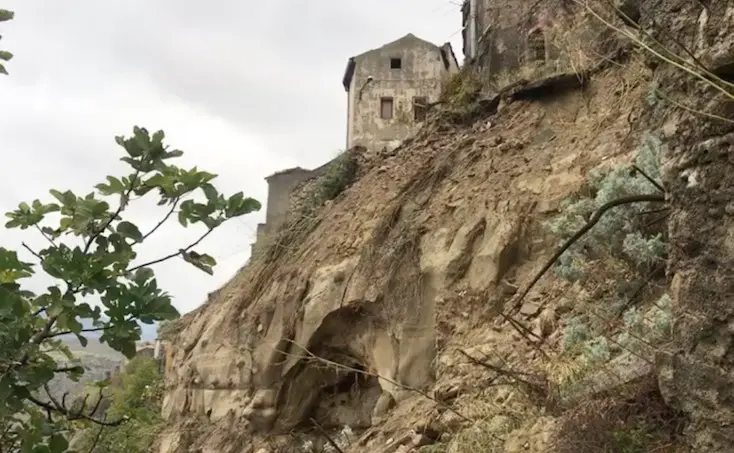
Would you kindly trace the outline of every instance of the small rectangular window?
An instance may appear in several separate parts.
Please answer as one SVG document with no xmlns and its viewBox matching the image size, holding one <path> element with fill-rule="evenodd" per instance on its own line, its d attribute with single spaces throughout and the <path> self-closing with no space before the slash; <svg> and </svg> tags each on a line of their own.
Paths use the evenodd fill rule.
<svg viewBox="0 0 734 453">
<path fill-rule="evenodd" d="M 380 99 L 380 115 L 382 119 L 392 119 L 393 115 L 393 97 L 384 97 Z"/>
<path fill-rule="evenodd" d="M 544 34 L 539 30 L 537 30 L 530 35 L 528 39 L 528 43 L 530 58 L 531 61 L 545 61 L 546 57 L 545 40 Z"/>
<path fill-rule="evenodd" d="M 426 118 L 428 105 L 428 101 L 426 97 L 413 97 L 413 104 L 414 120 L 418 122 L 424 121 Z"/>
<path fill-rule="evenodd" d="M 391 58 L 390 61 L 390 68 L 393 69 L 401 69 L 402 67 L 402 62 L 401 58 Z"/>
</svg>

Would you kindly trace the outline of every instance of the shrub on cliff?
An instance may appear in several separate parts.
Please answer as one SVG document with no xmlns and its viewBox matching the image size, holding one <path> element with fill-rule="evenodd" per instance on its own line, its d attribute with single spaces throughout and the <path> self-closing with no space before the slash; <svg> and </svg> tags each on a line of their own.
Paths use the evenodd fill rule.
<svg viewBox="0 0 734 453">
<path fill-rule="evenodd" d="M 160 414 L 163 390 L 163 379 L 156 361 L 145 357 L 136 357 L 129 362 L 123 371 L 107 390 L 110 395 L 111 403 L 106 415 L 110 419 L 126 419 L 125 423 L 112 427 L 100 427 L 88 421 L 83 424 L 83 432 L 73 446 L 74 450 L 91 453 L 145 453 L 149 451 L 163 423 Z"/>
<path fill-rule="evenodd" d="M 356 158 L 351 152 L 346 151 L 339 154 L 339 156 L 331 162 L 327 168 L 325 173 L 320 179 L 316 197 L 319 203 L 334 199 L 340 194 L 352 183 L 353 183 L 357 173 L 358 165 Z"/>
<path fill-rule="evenodd" d="M 452 122 L 461 123 L 468 122 L 475 117 L 479 106 L 478 100 L 482 89 L 482 82 L 477 72 L 471 66 L 464 66 L 460 71 L 454 74 L 450 75 L 443 87 L 439 100 L 443 105 L 444 116 Z"/>
<path fill-rule="evenodd" d="M 148 324 L 177 317 L 170 295 L 158 286 L 153 269 L 154 265 L 170 259 L 182 259 L 210 275 L 216 263 L 212 257 L 195 249 L 203 239 L 228 220 L 260 209 L 260 203 L 239 193 L 227 198 L 219 193 L 211 182 L 217 175 L 193 168 L 187 170 L 168 163 L 184 153 L 164 146 L 162 130 L 150 135 L 145 129 L 135 127 L 132 138 L 117 137 L 116 142 L 124 151 L 123 161 L 130 167 L 129 173 L 120 177 L 109 176 L 90 193 L 82 196 L 66 191 L 50 190 L 55 202 L 20 203 L 17 210 L 8 213 L 6 227 L 27 230 L 39 235 L 45 248 L 22 244 L 34 262 L 25 262 L 15 251 L 0 247 L 0 414 L 0 445 L 11 451 L 62 452 L 68 447 L 67 435 L 71 422 L 82 421 L 113 427 L 124 422 L 122 418 L 101 420 L 94 417 L 94 400 L 75 410 L 68 401 L 47 395 L 48 384 L 56 375 L 65 374 L 76 380 L 84 371 L 82 366 L 59 366 L 55 357 L 62 353 L 72 362 L 72 353 L 58 339 L 64 335 L 76 335 L 83 347 L 87 342 L 86 333 L 101 332 L 99 340 L 129 357 L 135 355 L 135 342 L 141 338 L 140 322 Z M 149 243 L 159 228 L 174 216 L 182 226 L 201 225 L 206 228 L 198 240 L 165 256 L 145 262 L 136 259 L 139 246 Z M 144 198 L 156 198 L 158 206 L 165 207 L 158 220 L 144 230 L 123 217 L 130 204 Z M 24 282 L 40 270 L 47 289 L 40 292 L 30 291 Z"/>
<path fill-rule="evenodd" d="M 554 268 L 556 276 L 573 281 L 584 277 L 592 261 L 606 254 L 625 261 L 640 271 L 648 270 L 664 261 L 667 246 L 663 230 L 653 231 L 642 221 L 643 215 L 651 210 L 649 203 L 630 203 L 616 207 L 605 214 L 594 227 L 571 246 L 560 258 Z M 595 211 L 610 201 L 628 196 L 648 194 L 657 190 L 644 174 L 654 181 L 660 181 L 662 167 L 661 160 L 662 144 L 658 138 L 648 134 L 638 149 L 635 162 L 637 170 L 622 166 L 599 172 L 591 172 L 587 179 L 591 195 L 573 200 L 567 200 L 562 207 L 562 214 L 546 224 L 549 232 L 561 236 L 563 242 L 580 230 Z"/>
</svg>

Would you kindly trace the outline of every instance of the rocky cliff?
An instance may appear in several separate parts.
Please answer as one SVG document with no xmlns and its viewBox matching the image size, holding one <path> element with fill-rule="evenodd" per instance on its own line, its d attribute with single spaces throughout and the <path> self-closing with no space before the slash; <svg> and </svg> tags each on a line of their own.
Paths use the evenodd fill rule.
<svg viewBox="0 0 734 453">
<path fill-rule="evenodd" d="M 526 72 L 510 81 L 486 80 L 481 70 L 464 69 L 419 134 L 391 153 L 366 158 L 355 149 L 346 157 L 349 176 L 310 181 L 305 190 L 339 195 L 330 200 L 301 191 L 293 205 L 297 213 L 263 252 L 197 311 L 184 317 L 171 332 L 174 347 L 163 411 L 170 424 L 156 445 L 161 453 L 315 451 L 374 452 L 411 451 L 602 451 L 730 451 L 734 448 L 731 357 L 732 223 L 734 192 L 731 64 L 734 60 L 731 35 L 732 2 L 644 1 L 621 21 L 619 11 L 576 9 L 566 23 L 595 21 L 600 30 L 618 29 L 582 67 Z M 557 249 L 580 228 L 600 221 L 524 294 Z M 693 54 L 674 60 L 682 41 Z"/>
</svg>

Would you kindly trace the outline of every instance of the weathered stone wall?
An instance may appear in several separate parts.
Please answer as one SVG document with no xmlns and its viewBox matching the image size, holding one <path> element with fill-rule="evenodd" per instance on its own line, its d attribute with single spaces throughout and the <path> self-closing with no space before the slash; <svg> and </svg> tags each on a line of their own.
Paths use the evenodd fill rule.
<svg viewBox="0 0 734 453">
<path fill-rule="evenodd" d="M 355 146 L 362 146 L 371 151 L 378 152 L 385 148 L 390 150 L 395 148 L 404 140 L 412 135 L 423 122 L 414 118 L 414 97 L 425 97 L 429 103 L 438 100 L 443 84 L 449 75 L 458 70 L 453 53 L 448 46 L 440 47 L 409 34 L 396 41 L 354 57 L 350 62 L 353 66 L 350 83 L 348 87 L 349 96 L 347 146 L 351 148 Z M 381 99 L 386 97 L 393 98 L 393 113 L 391 118 L 381 118 Z M 391 69 L 390 58 L 401 58 L 401 68 Z"/>
<path fill-rule="evenodd" d="M 546 7 L 544 2 L 519 2 L 511 1 L 499 2 L 492 0 L 466 0 L 464 8 L 464 49 L 466 61 L 481 67 L 493 73 L 516 69 L 525 62 L 528 51 L 528 43 L 527 36 L 529 31 L 538 24 Z"/>
<path fill-rule="evenodd" d="M 266 243 L 268 236 L 274 234 L 289 220 L 289 216 L 293 213 L 294 199 L 303 198 L 299 194 L 303 189 L 304 185 L 321 177 L 335 159 L 332 160 L 313 170 L 309 170 L 298 167 L 276 173 L 266 178 L 269 186 L 266 208 L 266 223 L 257 224 L 256 242 L 251 245 L 251 256 L 255 256 L 259 248 Z"/>
<path fill-rule="evenodd" d="M 524 79 L 530 82 L 553 75 L 575 73 L 592 70 L 614 58 L 621 46 L 620 36 L 602 22 L 583 5 L 565 0 L 542 0 L 534 2 L 467 0 L 462 10 L 465 63 L 479 75 L 486 88 L 501 88 Z M 610 17 L 609 7 L 602 13 Z"/>
<path fill-rule="evenodd" d="M 312 171 L 297 167 L 276 173 L 266 178 L 268 185 L 268 195 L 266 213 L 266 225 L 265 230 L 268 232 L 277 231 L 282 224 L 286 221 L 289 208 L 289 200 L 294 187 L 306 179 L 312 177 Z"/>
</svg>

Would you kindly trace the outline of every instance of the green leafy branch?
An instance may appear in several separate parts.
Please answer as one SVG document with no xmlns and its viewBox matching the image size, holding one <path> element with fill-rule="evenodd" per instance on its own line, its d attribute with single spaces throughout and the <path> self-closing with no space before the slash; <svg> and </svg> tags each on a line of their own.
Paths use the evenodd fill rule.
<svg viewBox="0 0 734 453">
<path fill-rule="evenodd" d="M 7 70 L 3 64 L 13 59 L 13 55 L 10 51 L 0 50 L 0 74 L 8 74 Z M 0 23 L 14 19 L 14 13 L 11 11 L 3 9 L 0 9 Z M 2 37 L 0 34 L 0 40 Z"/>
<path fill-rule="evenodd" d="M 0 248 L 0 342 L 0 429 L 10 419 L 15 420 L 8 435 L 28 446 L 30 441 L 51 443 L 59 419 L 49 414 L 61 415 L 66 421 L 88 419 L 102 425 L 115 424 L 72 411 L 46 391 L 49 401 L 42 401 L 37 395 L 57 373 L 65 373 L 74 379 L 79 379 L 79 367 L 59 367 L 50 354 L 59 351 L 72 360 L 73 356 L 57 337 L 74 334 L 83 346 L 87 345 L 86 333 L 101 332 L 100 341 L 131 358 L 136 353 L 135 344 L 141 333 L 139 323 L 151 324 L 176 318 L 179 314 L 173 306 L 170 294 L 159 288 L 152 266 L 178 257 L 210 275 L 217 261 L 211 256 L 194 248 L 226 221 L 259 210 L 260 203 L 240 192 L 226 198 L 211 184 L 217 175 L 196 168 L 185 169 L 169 163 L 171 159 L 181 157 L 184 152 L 163 145 L 164 134 L 161 130 L 150 135 L 145 128 L 134 127 L 132 138 L 116 137 L 116 143 L 126 151 L 121 160 L 131 168 L 130 174 L 106 177 L 105 182 L 96 185 L 94 191 L 82 196 L 69 191 L 50 190 L 54 201 L 46 203 L 37 199 L 30 203 L 20 203 L 17 210 L 7 213 L 6 228 L 31 229 L 39 233 L 48 247 L 36 250 L 24 242 L 23 247 L 37 259 L 37 263 L 23 262 L 15 251 Z M 196 241 L 177 251 L 144 263 L 136 264 L 136 247 L 148 242 L 175 213 L 182 228 L 201 223 L 206 229 Z M 123 218 L 130 203 L 151 196 L 157 198 L 157 206 L 168 206 L 161 219 L 144 235 L 136 224 Z M 61 284 L 49 286 L 41 295 L 23 289 L 19 282 L 33 276 L 38 269 Z M 19 423 L 15 417 L 19 412 L 34 423 Z M 101 303 L 93 306 L 84 300 L 95 296 Z M 48 414 L 47 418 L 34 418 L 35 410 Z M 83 328 L 83 320 L 91 321 L 92 328 Z M 0 436 L 0 444 L 8 439 Z"/>
</svg>

